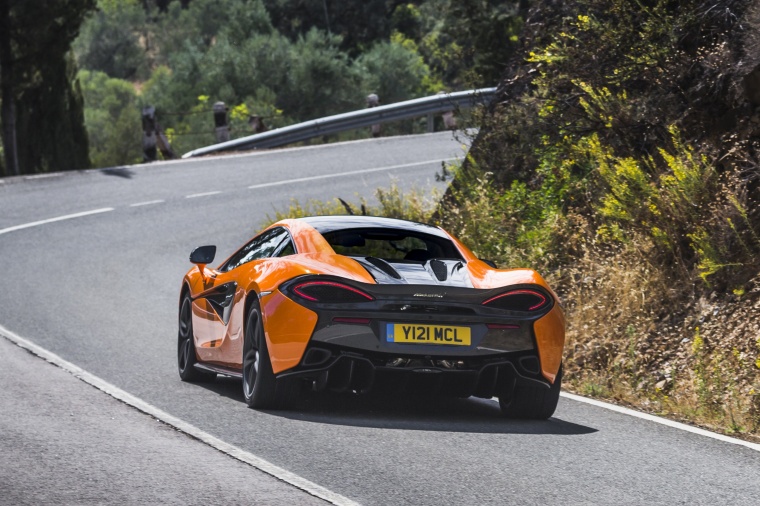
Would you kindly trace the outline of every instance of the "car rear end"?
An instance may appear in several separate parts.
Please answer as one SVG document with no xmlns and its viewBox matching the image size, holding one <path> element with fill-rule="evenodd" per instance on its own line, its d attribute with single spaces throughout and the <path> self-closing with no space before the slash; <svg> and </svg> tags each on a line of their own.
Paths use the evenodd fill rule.
<svg viewBox="0 0 760 506">
<path fill-rule="evenodd" d="M 367 392 L 379 390 L 423 392 L 467 397 L 471 395 L 488 398 L 502 395 L 519 384 L 548 389 L 554 380 L 559 362 L 554 356 L 564 343 L 564 322 L 561 309 L 550 290 L 538 284 L 519 284 L 507 287 L 485 289 L 437 284 L 391 283 L 387 284 L 368 284 L 333 276 L 307 275 L 290 280 L 279 287 L 278 294 L 316 317 L 298 364 L 280 373 L 281 377 L 297 377 L 306 381 L 316 390 Z"/>
</svg>

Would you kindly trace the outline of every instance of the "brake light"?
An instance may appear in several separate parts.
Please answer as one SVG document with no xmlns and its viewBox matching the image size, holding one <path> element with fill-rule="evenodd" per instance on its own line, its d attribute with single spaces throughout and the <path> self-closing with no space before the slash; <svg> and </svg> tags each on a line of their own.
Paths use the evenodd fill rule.
<svg viewBox="0 0 760 506">
<path fill-rule="evenodd" d="M 292 289 L 294 293 L 307 300 L 315 302 L 332 303 L 347 303 L 373 301 L 374 297 L 360 290 L 341 283 L 329 281 L 308 281 L 297 285 Z"/>
<path fill-rule="evenodd" d="M 483 302 L 482 304 L 491 307 L 508 310 L 521 311 L 534 311 L 543 308 L 549 303 L 549 299 L 542 293 L 535 290 L 524 289 L 514 290 L 497 295 Z"/>
</svg>

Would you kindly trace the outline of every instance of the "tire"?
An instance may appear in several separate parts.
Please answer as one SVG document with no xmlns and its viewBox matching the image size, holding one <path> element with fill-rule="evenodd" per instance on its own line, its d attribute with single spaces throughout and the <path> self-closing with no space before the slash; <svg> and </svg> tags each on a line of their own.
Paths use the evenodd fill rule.
<svg viewBox="0 0 760 506">
<path fill-rule="evenodd" d="M 247 407 L 255 409 L 286 409 L 296 400 L 298 384 L 291 378 L 276 378 L 272 368 L 271 360 L 266 342 L 260 308 L 258 303 L 254 303 L 249 311 L 245 327 L 243 353 L 243 394 Z"/>
<path fill-rule="evenodd" d="M 561 365 L 554 382 L 549 389 L 538 387 L 515 385 L 510 392 L 498 397 L 502 415 L 508 418 L 519 419 L 547 419 L 552 416 L 558 403 L 563 373 Z"/>
<path fill-rule="evenodd" d="M 216 377 L 216 373 L 201 371 L 194 367 L 197 361 L 192 325 L 192 303 L 190 297 L 186 295 L 183 299 L 180 307 L 179 316 L 178 344 L 177 353 L 179 375 L 182 381 L 191 382 L 205 382 L 214 380 Z"/>
</svg>

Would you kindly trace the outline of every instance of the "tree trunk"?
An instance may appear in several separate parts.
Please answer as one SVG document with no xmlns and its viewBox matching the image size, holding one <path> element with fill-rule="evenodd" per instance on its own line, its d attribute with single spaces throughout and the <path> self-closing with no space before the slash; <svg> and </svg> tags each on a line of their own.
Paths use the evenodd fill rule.
<svg viewBox="0 0 760 506">
<path fill-rule="evenodd" d="M 0 0 L 0 81 L 2 108 L 0 112 L 0 120 L 2 128 L 2 136 L 5 164 L 5 173 L 11 175 L 16 175 L 20 173 L 18 161 L 16 130 L 16 124 L 13 65 L 10 36 L 10 6 L 8 0 Z"/>
</svg>

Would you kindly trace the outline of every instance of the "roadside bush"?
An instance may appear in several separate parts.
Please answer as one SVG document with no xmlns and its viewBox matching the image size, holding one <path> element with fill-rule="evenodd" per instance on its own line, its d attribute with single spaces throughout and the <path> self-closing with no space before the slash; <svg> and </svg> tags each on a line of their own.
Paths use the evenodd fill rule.
<svg viewBox="0 0 760 506">
<path fill-rule="evenodd" d="M 428 192 L 417 189 L 403 192 L 394 181 L 388 188 L 378 188 L 375 192 L 376 203 L 370 203 L 365 199 L 359 199 L 359 203 L 351 203 L 338 196 L 328 200 L 319 200 L 315 199 L 302 203 L 295 199 L 291 201 L 289 208 L 283 211 L 276 210 L 274 216 L 267 215 L 265 226 L 280 220 L 322 215 L 338 215 L 357 214 L 403 219 L 425 223 L 434 223 L 433 214 L 442 195 L 436 190 Z"/>
<path fill-rule="evenodd" d="M 90 147 L 90 157 L 94 167 L 107 167 L 137 163 L 142 160 L 141 133 L 141 119 L 134 88 L 130 82 L 110 77 L 103 72 L 82 70 L 78 75 L 84 99 L 84 113 Z"/>
<path fill-rule="evenodd" d="M 303 121 L 362 108 L 365 100 L 361 87 L 361 77 L 359 72 L 352 64 L 347 55 L 339 50 L 340 38 L 312 28 L 306 35 L 299 38 L 291 47 L 285 68 L 287 68 L 282 85 L 277 90 L 277 105 L 288 116 L 299 118 Z"/>
<path fill-rule="evenodd" d="M 415 44 L 396 35 L 388 42 L 379 42 L 357 59 L 356 63 L 365 79 L 363 90 L 365 94 L 376 93 L 384 104 L 399 102 L 435 93 L 440 90 L 430 84 L 431 75 L 428 67 L 419 53 Z"/>
</svg>

